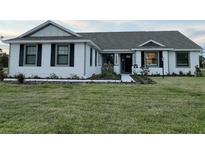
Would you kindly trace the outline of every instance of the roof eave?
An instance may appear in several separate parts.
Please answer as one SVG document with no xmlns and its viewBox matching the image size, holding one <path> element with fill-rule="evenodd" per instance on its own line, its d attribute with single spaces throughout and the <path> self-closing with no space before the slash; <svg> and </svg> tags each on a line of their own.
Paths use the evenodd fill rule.
<svg viewBox="0 0 205 154">
<path fill-rule="evenodd" d="M 4 40 L 3 42 L 8 44 L 15 43 L 63 43 L 61 42 L 66 43 L 84 43 L 84 42 L 88 43 L 96 48 L 96 49 L 101 50 L 101 48 L 96 44 L 92 41 L 90 40 L 83 39 L 81 40 Z"/>
</svg>

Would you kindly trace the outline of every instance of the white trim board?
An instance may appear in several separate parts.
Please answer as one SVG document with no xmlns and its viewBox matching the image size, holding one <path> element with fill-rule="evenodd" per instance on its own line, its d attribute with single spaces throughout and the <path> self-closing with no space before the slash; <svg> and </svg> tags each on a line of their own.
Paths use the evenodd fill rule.
<svg viewBox="0 0 205 154">
<path fill-rule="evenodd" d="M 156 41 L 152 40 L 149 40 L 139 45 L 139 47 L 141 47 L 151 42 L 152 42 L 160 46 L 164 47 L 165 45 L 162 44 Z"/>
<path fill-rule="evenodd" d="M 76 80 L 72 79 L 74 80 L 68 79 L 25 79 L 25 82 L 57 82 L 61 83 L 59 82 L 68 83 L 120 83 L 123 81 L 119 80 Z M 16 82 L 19 80 L 11 78 L 7 78 L 3 80 L 6 82 Z"/>
<path fill-rule="evenodd" d="M 202 49 L 180 49 L 166 48 L 134 48 L 130 50 L 143 51 L 154 50 L 155 51 L 159 50 L 164 51 L 202 51 Z"/>
</svg>

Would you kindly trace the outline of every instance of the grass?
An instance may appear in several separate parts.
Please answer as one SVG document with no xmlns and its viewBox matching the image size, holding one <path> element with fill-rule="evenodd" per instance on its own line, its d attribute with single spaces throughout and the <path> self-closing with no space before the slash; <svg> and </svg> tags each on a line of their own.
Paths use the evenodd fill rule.
<svg viewBox="0 0 205 154">
<path fill-rule="evenodd" d="M 202 77 L 203 75 L 205 78 L 205 69 L 201 69 L 202 73 Z"/>
<path fill-rule="evenodd" d="M 0 133 L 205 133 L 205 78 L 183 77 L 166 77 L 164 80 L 160 77 L 155 77 L 156 84 L 145 85 L 127 84 L 56 84 L 22 85 L 4 83 L 0 83 Z"/>
<path fill-rule="evenodd" d="M 3 68 L 3 70 L 5 73 L 6 75 L 8 71 L 8 68 Z"/>
</svg>

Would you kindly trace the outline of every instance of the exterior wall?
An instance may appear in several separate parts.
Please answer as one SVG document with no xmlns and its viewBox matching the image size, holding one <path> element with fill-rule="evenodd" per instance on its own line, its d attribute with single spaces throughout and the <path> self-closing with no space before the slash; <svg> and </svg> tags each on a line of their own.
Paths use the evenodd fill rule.
<svg viewBox="0 0 205 154">
<path fill-rule="evenodd" d="M 93 56 L 92 61 L 92 66 L 90 66 L 90 48 L 91 48 L 90 46 L 86 44 L 86 77 L 89 77 L 93 75 L 93 74 L 97 74 L 101 73 L 101 66 L 99 66 L 98 61 L 99 57 L 97 55 L 97 66 L 95 66 L 95 50 L 93 47 L 93 51 L 92 55 L 93 53 L 92 58 Z"/>
<path fill-rule="evenodd" d="M 70 36 L 70 34 L 69 34 L 66 32 L 65 32 L 58 28 L 54 26 L 50 25 L 42 29 L 31 35 L 31 37 L 36 37 L 51 36 Z"/>
<path fill-rule="evenodd" d="M 191 71 L 191 74 L 194 75 L 195 70 L 195 66 L 198 65 L 199 65 L 199 54 L 200 52 L 195 51 L 191 51 L 189 57 L 190 55 L 190 66 L 188 67 L 177 67 L 176 64 L 176 52 L 174 52 L 170 51 L 169 54 L 169 70 L 170 74 L 174 73 L 179 74 L 180 70 L 181 71 L 184 73 L 189 73 L 187 72 Z"/>
<path fill-rule="evenodd" d="M 93 64 L 94 65 L 90 66 L 90 45 L 83 43 L 75 43 L 74 67 L 64 66 L 58 66 L 52 67 L 50 66 L 51 48 L 51 44 L 42 44 L 42 63 L 41 67 L 33 66 L 27 66 L 19 67 L 19 56 L 20 44 L 10 44 L 9 72 L 8 76 L 13 76 L 17 74 L 22 73 L 27 77 L 38 76 L 44 78 L 49 77 L 53 73 L 60 77 L 65 78 L 71 77 L 72 75 L 76 75 L 86 78 L 92 76 L 93 74 L 97 74 L 101 73 L 102 61 L 102 55 L 98 52 L 97 59 L 97 66 L 95 66 L 95 50 L 93 47 Z M 199 52 L 193 51 L 190 52 L 190 67 L 176 67 L 176 52 L 172 51 L 163 51 L 164 71 L 165 74 L 170 74 L 174 73 L 179 74 L 180 70 L 184 73 L 188 73 L 190 70 L 192 74 L 194 74 L 196 65 L 199 65 Z M 132 67 L 132 72 L 140 74 L 141 70 L 140 68 L 141 66 L 141 51 L 137 51 L 133 53 L 133 66 L 137 64 L 137 68 Z M 114 70 L 117 74 L 121 74 L 121 62 L 120 53 L 115 52 L 114 59 Z M 162 74 L 162 68 L 156 67 L 150 67 L 150 74 Z"/>
<path fill-rule="evenodd" d="M 187 73 L 190 71 L 193 76 L 195 71 L 195 66 L 198 65 L 199 65 L 199 52 L 194 51 L 190 52 L 190 67 L 177 67 L 176 64 L 176 52 L 172 51 L 163 51 L 164 72 L 165 76 L 167 74 L 173 74 L 171 73 L 179 74 L 180 70 L 181 71 L 186 74 Z M 141 51 L 136 51 L 136 60 L 135 64 L 137 64 L 138 68 L 133 69 L 133 74 L 134 72 L 139 74 L 141 71 L 140 66 L 141 68 Z M 156 67 L 150 67 L 150 74 L 158 74 L 163 75 L 162 68 Z"/>
<path fill-rule="evenodd" d="M 52 67 L 50 66 L 51 48 L 51 44 L 42 44 L 42 63 L 41 67 L 33 66 L 27 66 L 19 67 L 19 56 L 20 44 L 11 44 L 10 49 L 10 57 L 9 76 L 13 76 L 17 74 L 22 73 L 27 77 L 31 77 L 36 75 L 40 77 L 45 78 L 50 76 L 50 74 L 55 73 L 58 77 L 67 78 L 72 76 L 73 75 L 77 75 L 81 77 L 84 77 L 84 44 L 82 43 L 77 43 L 75 44 L 74 67 L 64 66 L 56 66 Z"/>
</svg>

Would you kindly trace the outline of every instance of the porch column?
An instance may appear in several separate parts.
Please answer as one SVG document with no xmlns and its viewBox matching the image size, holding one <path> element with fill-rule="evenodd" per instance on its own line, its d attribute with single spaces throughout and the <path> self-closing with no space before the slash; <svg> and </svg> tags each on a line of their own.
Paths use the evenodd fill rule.
<svg viewBox="0 0 205 154">
<path fill-rule="evenodd" d="M 114 53 L 114 72 L 118 74 L 120 74 L 120 54 L 116 53 Z"/>
<path fill-rule="evenodd" d="M 169 67 L 168 69 L 169 65 L 168 67 L 169 60 L 168 57 L 169 59 L 168 55 L 168 51 L 164 51 L 162 52 L 163 54 L 163 61 L 164 69 L 164 73 L 165 75 L 169 73 Z"/>
</svg>

